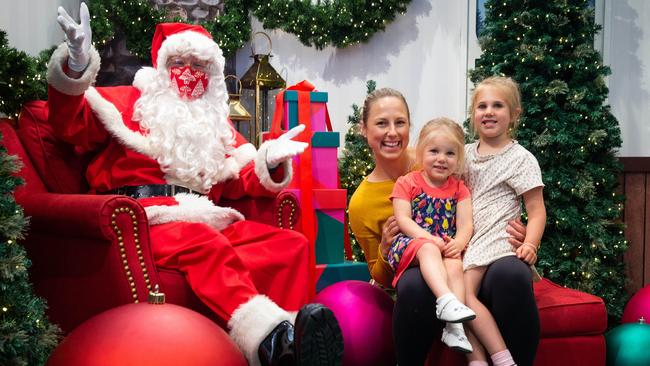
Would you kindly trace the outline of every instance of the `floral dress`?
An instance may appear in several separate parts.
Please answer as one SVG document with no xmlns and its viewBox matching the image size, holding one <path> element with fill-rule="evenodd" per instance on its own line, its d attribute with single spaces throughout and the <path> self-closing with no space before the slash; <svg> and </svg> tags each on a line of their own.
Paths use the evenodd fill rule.
<svg viewBox="0 0 650 366">
<path fill-rule="evenodd" d="M 438 187 L 429 186 L 424 180 L 422 171 L 415 171 L 397 180 L 391 199 L 399 198 L 411 201 L 411 217 L 415 223 L 433 235 L 440 237 L 444 235 L 451 237 L 456 236 L 456 212 L 458 202 L 470 196 L 467 188 L 461 180 L 450 177 L 445 185 Z M 414 253 L 410 253 L 404 257 L 407 248 L 415 242 L 421 242 L 413 249 L 417 250 L 423 241 L 400 233 L 394 240 L 389 251 L 388 262 L 398 277 L 413 259 Z"/>
</svg>

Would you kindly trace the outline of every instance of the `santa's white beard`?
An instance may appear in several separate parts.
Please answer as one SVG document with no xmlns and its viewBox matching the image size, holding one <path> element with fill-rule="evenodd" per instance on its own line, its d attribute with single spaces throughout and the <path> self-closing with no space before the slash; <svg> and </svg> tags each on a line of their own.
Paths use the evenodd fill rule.
<svg viewBox="0 0 650 366">
<path fill-rule="evenodd" d="M 207 192 L 215 184 L 234 177 L 238 174 L 238 168 L 226 162 L 226 154 L 231 155 L 233 151 L 234 137 L 232 128 L 227 120 L 228 109 L 225 85 L 221 88 L 214 87 L 222 83 L 211 78 L 206 92 L 201 98 L 192 101 L 181 99 L 177 93 L 169 87 L 169 79 L 165 80 L 158 74 L 157 80 L 146 86 L 135 105 L 133 119 L 137 121 L 145 132 L 155 152 L 153 158 L 157 160 L 169 183 L 179 184 L 201 192 Z"/>
</svg>

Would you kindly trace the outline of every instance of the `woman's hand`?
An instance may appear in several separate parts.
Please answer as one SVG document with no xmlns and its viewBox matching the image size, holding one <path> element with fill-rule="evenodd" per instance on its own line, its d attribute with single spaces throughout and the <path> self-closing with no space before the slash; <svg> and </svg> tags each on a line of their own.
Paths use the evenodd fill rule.
<svg viewBox="0 0 650 366">
<path fill-rule="evenodd" d="M 390 216 L 384 224 L 382 228 L 382 234 L 380 246 L 381 253 L 384 259 L 387 259 L 388 255 L 391 245 L 394 240 L 395 236 L 399 233 L 399 228 L 395 216 Z"/>
<path fill-rule="evenodd" d="M 509 242 L 516 250 L 522 246 L 526 236 L 526 226 L 522 223 L 520 218 L 509 221 L 507 226 L 506 231 L 510 236 L 508 240 Z"/>
</svg>

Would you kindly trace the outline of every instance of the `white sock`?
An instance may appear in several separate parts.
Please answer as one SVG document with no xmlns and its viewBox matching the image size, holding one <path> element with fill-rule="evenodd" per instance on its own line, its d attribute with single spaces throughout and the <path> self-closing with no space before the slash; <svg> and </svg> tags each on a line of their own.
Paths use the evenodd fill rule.
<svg viewBox="0 0 650 366">
<path fill-rule="evenodd" d="M 495 353 L 490 356 L 492 360 L 494 366 L 516 366 L 516 364 L 513 359 L 508 349 L 504 349 L 506 350 L 500 351 Z"/>
</svg>

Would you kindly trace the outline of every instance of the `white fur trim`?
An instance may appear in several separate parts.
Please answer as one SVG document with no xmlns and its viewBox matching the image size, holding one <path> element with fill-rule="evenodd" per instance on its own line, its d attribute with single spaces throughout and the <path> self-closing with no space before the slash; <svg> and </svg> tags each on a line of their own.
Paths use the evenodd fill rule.
<svg viewBox="0 0 650 366">
<path fill-rule="evenodd" d="M 108 101 L 98 93 L 96 89 L 91 87 L 85 93 L 85 97 L 94 113 L 103 124 L 111 135 L 118 139 L 122 144 L 136 151 L 155 159 L 154 150 L 149 141 L 146 137 L 138 132 L 133 131 L 127 128 L 123 121 L 122 116 L 114 104 Z"/>
<path fill-rule="evenodd" d="M 262 295 L 258 295 L 253 297 L 247 302 L 239 306 L 233 313 L 228 323 L 229 333 L 232 339 L 238 346 L 246 358 L 251 366 L 259 366 L 260 364 L 258 353 L 259 346 L 266 336 L 281 322 L 286 320 L 292 322 L 296 318 L 282 309 L 266 296 Z"/>
<path fill-rule="evenodd" d="M 148 220 L 151 225 L 161 224 L 171 222 L 199 222 L 208 224 L 218 230 L 222 230 L 234 222 L 240 220 L 244 220 L 244 216 L 236 210 L 228 207 L 220 207 L 215 205 L 205 196 L 199 196 L 194 194 L 180 193 L 174 196 L 175 200 L 180 204 L 177 206 L 168 206 L 162 205 L 145 207 Z"/>
<path fill-rule="evenodd" d="M 265 188 L 272 192 L 278 192 L 285 188 L 290 182 L 292 178 L 292 168 L 291 159 L 286 160 L 282 163 L 284 170 L 284 179 L 280 182 L 275 182 L 270 175 L 270 173 L 266 161 L 266 155 L 269 145 L 277 142 L 277 140 L 270 140 L 263 143 L 258 150 L 257 154 L 254 161 L 255 163 L 255 172 L 261 183 Z"/>
<path fill-rule="evenodd" d="M 244 167 L 256 157 L 257 151 L 253 144 L 249 143 L 245 143 L 237 147 L 233 155 L 236 160 L 238 165 L 239 165 L 240 169 Z"/>
<path fill-rule="evenodd" d="M 169 56 L 174 55 L 191 55 L 201 60 L 206 60 L 211 62 L 213 67 L 216 67 L 212 71 L 219 73 L 223 72 L 225 64 L 225 60 L 221 50 L 217 44 L 211 39 L 205 35 L 191 30 L 187 30 L 179 33 L 173 34 L 166 38 L 162 43 L 158 52 L 157 60 L 157 70 L 166 69 L 166 63 Z"/>
<path fill-rule="evenodd" d="M 143 67 L 136 72 L 132 85 L 138 89 L 138 90 L 143 91 L 146 86 L 153 83 L 156 77 L 156 70 L 151 67 Z"/>
<path fill-rule="evenodd" d="M 67 43 L 63 43 L 57 47 L 52 55 L 48 64 L 47 77 L 47 82 L 58 91 L 67 95 L 71 95 L 75 96 L 83 94 L 94 82 L 100 68 L 100 57 L 96 49 L 92 45 L 89 51 L 90 58 L 88 66 L 79 79 L 70 78 L 63 70 L 63 66 L 67 63 L 69 54 Z"/>
<path fill-rule="evenodd" d="M 229 157 L 225 159 L 224 164 L 223 172 L 227 172 L 230 174 L 225 174 L 220 177 L 218 181 L 215 181 L 215 183 L 219 183 L 231 179 L 239 179 L 239 172 L 241 171 L 241 167 L 238 163 L 235 157 Z"/>
</svg>

